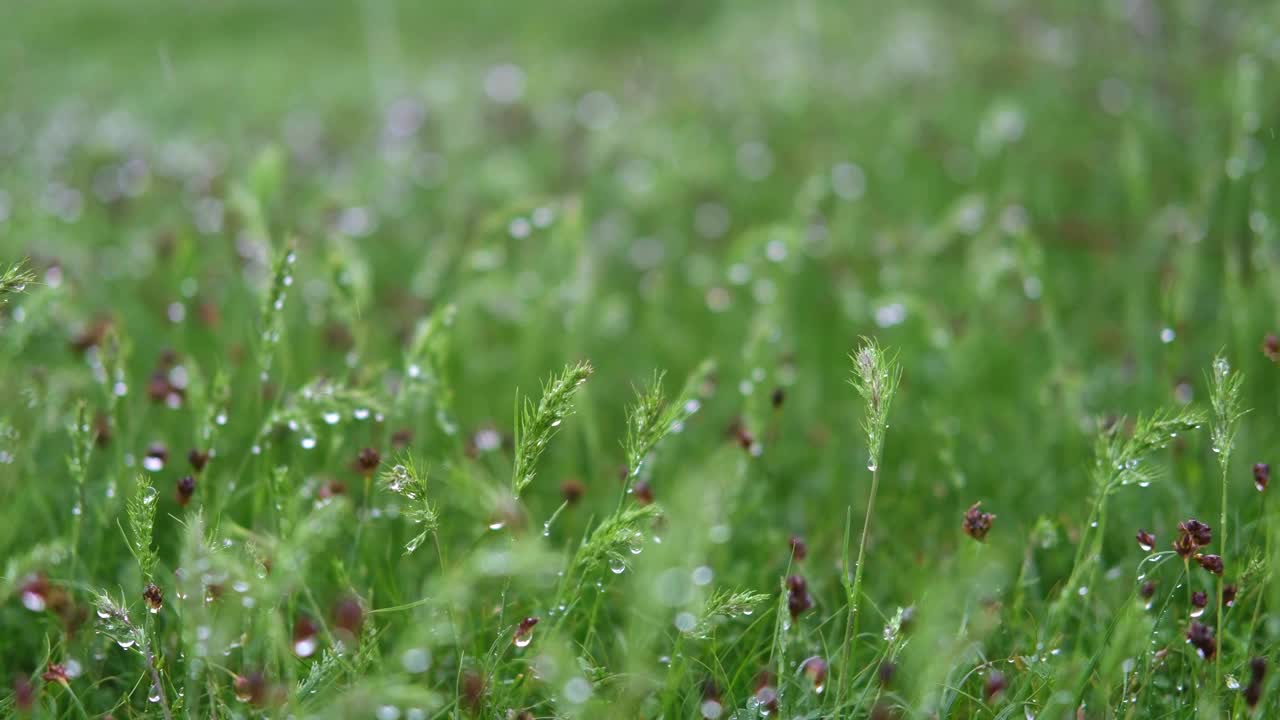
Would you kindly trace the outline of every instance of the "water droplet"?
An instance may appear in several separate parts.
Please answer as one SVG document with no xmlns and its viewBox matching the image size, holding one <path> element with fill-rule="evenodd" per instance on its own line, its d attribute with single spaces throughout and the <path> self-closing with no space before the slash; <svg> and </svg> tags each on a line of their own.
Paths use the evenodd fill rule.
<svg viewBox="0 0 1280 720">
<path fill-rule="evenodd" d="M 118 639 L 116 642 L 120 648 L 124 649 L 128 649 L 134 646 L 135 641 L 131 639 Z"/>
<path fill-rule="evenodd" d="M 303 437 L 300 441 L 300 446 L 304 449 L 310 450 L 315 448 L 317 444 L 317 439 L 313 436 Z"/>
<path fill-rule="evenodd" d="M 329 425 L 334 425 L 338 423 L 340 419 L 340 414 L 335 411 L 328 411 L 323 414 L 323 421 Z"/>
<path fill-rule="evenodd" d="M 163 458 L 152 455 L 145 456 L 142 464 L 145 469 L 151 472 L 158 472 L 164 468 L 165 462 Z"/>
<path fill-rule="evenodd" d="M 294 643 L 294 651 L 297 656 L 303 658 L 310 657 L 316 650 L 318 646 L 318 642 L 315 636 L 313 635 L 298 639 Z"/>
<path fill-rule="evenodd" d="M 363 420 L 367 419 L 370 415 L 370 410 L 363 408 L 357 408 L 352 411 L 353 418 L 357 420 Z"/>
<path fill-rule="evenodd" d="M 158 492 L 154 486 L 148 486 L 143 495 L 142 500 L 143 504 L 153 504 L 156 500 L 158 496 Z"/>
<path fill-rule="evenodd" d="M 1169 327 L 1164 327 L 1160 333 L 1160 339 L 1162 343 L 1169 344 L 1175 339 L 1176 335 L 1174 330 Z"/>
<path fill-rule="evenodd" d="M 411 364 L 407 366 L 406 371 L 407 376 L 415 379 L 420 377 L 421 373 L 421 369 L 419 365 L 415 364 Z"/>
<path fill-rule="evenodd" d="M 551 428 L 559 427 L 562 423 L 561 419 L 554 419 L 550 424 Z"/>
<path fill-rule="evenodd" d="M 505 526 L 505 521 L 501 520 L 497 520 L 492 522 L 488 525 L 488 529 L 492 531 L 497 531 L 502 530 Z"/>
<path fill-rule="evenodd" d="M 401 655 L 401 664 L 403 669 L 407 672 L 413 674 L 419 674 L 424 673 L 429 669 L 431 662 L 431 654 L 424 648 L 410 648 Z"/>
<path fill-rule="evenodd" d="M 627 568 L 625 563 L 620 559 L 613 559 L 610 563 L 610 571 L 615 575 L 624 573 Z"/>
<path fill-rule="evenodd" d="M 158 703 L 161 698 L 161 692 L 158 686 L 152 684 L 148 696 L 148 700 L 153 703 Z"/>
</svg>

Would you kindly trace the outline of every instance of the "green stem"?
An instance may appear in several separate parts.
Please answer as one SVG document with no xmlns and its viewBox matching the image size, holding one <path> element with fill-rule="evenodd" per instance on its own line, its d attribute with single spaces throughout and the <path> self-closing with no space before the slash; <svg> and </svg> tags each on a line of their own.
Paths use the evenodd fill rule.
<svg viewBox="0 0 1280 720">
<path fill-rule="evenodd" d="M 852 668 L 855 644 L 857 635 L 859 598 L 862 580 L 866 543 L 880 476 L 879 464 L 878 460 L 872 473 L 872 484 L 867 505 L 854 572 L 854 578 L 848 597 L 849 618 L 846 624 L 845 644 L 845 671 L 846 679 Z M 836 705 L 843 696 L 843 687 L 846 683 L 842 682 L 840 696 Z"/>
</svg>

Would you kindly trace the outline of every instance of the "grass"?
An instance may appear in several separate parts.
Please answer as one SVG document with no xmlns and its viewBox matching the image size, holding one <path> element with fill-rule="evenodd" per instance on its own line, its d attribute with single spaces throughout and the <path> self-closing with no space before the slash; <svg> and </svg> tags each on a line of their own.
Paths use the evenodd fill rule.
<svg viewBox="0 0 1280 720">
<path fill-rule="evenodd" d="M 0 26 L 0 652 L 0 716 L 75 718 L 373 717 L 378 718 L 1163 718 L 1272 716 L 1280 626 L 1276 508 L 1267 484 L 1280 424 L 1280 241 L 1274 213 L 1279 9 L 1269 4 L 1014 2 L 587 3 L 221 2 L 98 1 L 14 7 Z"/>
</svg>

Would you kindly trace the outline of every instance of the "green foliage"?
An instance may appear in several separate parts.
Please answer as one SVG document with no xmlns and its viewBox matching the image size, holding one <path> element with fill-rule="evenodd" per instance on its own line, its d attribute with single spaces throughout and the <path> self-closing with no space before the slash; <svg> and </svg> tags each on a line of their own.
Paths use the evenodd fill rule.
<svg viewBox="0 0 1280 720">
<path fill-rule="evenodd" d="M 1197 2 L 729 2 L 412 3 L 399 1 L 286 3 L 87 0 L 77 3 L 9 3 L 0 22 L 0 58 L 8 60 L 0 138 L 0 718 L 511 720 L 837 718 L 1270 718 L 1278 715 L 1280 521 L 1270 476 L 1280 435 L 1280 222 L 1275 215 L 1280 6 L 1247 2 L 1218 13 Z"/>
</svg>

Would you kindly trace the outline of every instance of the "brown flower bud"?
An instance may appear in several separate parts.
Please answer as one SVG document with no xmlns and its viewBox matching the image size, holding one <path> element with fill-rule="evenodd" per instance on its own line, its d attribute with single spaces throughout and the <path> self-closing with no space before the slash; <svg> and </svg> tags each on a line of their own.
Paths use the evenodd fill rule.
<svg viewBox="0 0 1280 720">
<path fill-rule="evenodd" d="M 177 481 L 176 488 L 176 501 L 181 507 L 186 507 L 190 501 L 196 489 L 196 481 L 193 475 L 187 475 L 182 477 Z"/>
<path fill-rule="evenodd" d="M 972 505 L 965 513 L 963 524 L 964 532 L 972 538 L 980 542 L 984 541 L 991 528 L 996 516 L 993 514 L 982 512 L 980 508 L 981 501 Z"/>
<path fill-rule="evenodd" d="M 1223 560 L 1220 556 L 1211 554 L 1198 554 L 1196 557 L 1197 562 L 1205 569 L 1216 575 L 1223 576 L 1224 568 Z"/>
<path fill-rule="evenodd" d="M 1188 642 L 1196 648 L 1200 656 L 1206 660 L 1212 660 L 1217 650 L 1213 629 L 1201 623 L 1192 621 L 1186 634 Z"/>
<path fill-rule="evenodd" d="M 1140 548 L 1145 552 L 1151 552 L 1156 543 L 1156 539 L 1154 535 L 1144 529 L 1139 529 L 1136 538 Z"/>
<path fill-rule="evenodd" d="M 164 602 L 163 590 L 154 583 L 150 583 L 145 588 L 143 594 L 144 601 L 151 613 L 158 613 L 163 606 Z"/>
<path fill-rule="evenodd" d="M 1265 463 L 1258 463 L 1253 466 L 1252 471 L 1256 489 L 1260 492 L 1265 491 L 1269 482 L 1270 472 L 1269 464 Z"/>
</svg>

